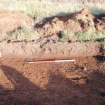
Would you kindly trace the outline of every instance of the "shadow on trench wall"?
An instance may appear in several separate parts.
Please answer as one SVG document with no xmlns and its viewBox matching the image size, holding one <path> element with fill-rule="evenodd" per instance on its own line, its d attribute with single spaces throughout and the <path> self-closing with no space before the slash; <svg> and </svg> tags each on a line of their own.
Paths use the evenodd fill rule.
<svg viewBox="0 0 105 105">
<path fill-rule="evenodd" d="M 92 73 L 88 75 L 88 78 L 86 83 L 82 85 L 77 84 L 71 80 L 64 77 L 60 72 L 56 73 L 50 72 L 49 81 L 48 85 L 46 90 L 42 89 L 34 84 L 28 79 L 18 72 L 14 68 L 6 66 L 7 65 L 2 65 L 1 68 L 6 76 L 7 76 L 8 80 L 12 82 L 12 83 L 15 87 L 15 89 L 13 90 L 8 91 L 0 85 L 0 105 L 105 105 L 105 76 L 104 74 L 97 71 L 93 72 Z"/>
</svg>

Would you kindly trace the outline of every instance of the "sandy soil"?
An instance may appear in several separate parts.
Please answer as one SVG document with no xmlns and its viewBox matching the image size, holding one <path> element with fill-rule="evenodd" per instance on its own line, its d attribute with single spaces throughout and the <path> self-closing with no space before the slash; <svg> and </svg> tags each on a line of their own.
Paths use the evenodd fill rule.
<svg viewBox="0 0 105 105">
<path fill-rule="evenodd" d="M 77 61 L 73 62 L 63 63 L 65 62 L 59 63 L 42 63 L 44 62 L 29 64 L 28 62 L 14 59 L 2 59 L 0 65 L 0 72 L 4 75 L 0 76 L 0 105 L 104 105 L 105 103 L 105 63 L 100 59 L 93 57 L 95 58 L 90 57 L 92 58 L 73 58 Z"/>
</svg>

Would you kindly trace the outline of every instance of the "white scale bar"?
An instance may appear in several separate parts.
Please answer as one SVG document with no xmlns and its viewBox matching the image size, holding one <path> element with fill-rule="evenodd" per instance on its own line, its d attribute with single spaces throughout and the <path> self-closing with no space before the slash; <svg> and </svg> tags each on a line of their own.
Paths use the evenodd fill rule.
<svg viewBox="0 0 105 105">
<path fill-rule="evenodd" d="M 75 60 L 74 59 L 70 60 L 47 60 L 43 61 L 45 60 L 41 61 L 25 61 L 30 64 L 37 63 L 53 63 L 54 61 L 54 63 L 67 62 L 75 62 Z"/>
</svg>

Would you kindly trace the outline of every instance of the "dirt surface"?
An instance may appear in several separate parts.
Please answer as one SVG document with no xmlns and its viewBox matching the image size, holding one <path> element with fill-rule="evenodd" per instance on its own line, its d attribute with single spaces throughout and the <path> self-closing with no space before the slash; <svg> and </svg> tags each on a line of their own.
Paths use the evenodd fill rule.
<svg viewBox="0 0 105 105">
<path fill-rule="evenodd" d="M 44 62 L 29 64 L 28 62 L 14 59 L 2 59 L 0 65 L 0 76 L 0 105 L 104 105 L 105 103 L 105 63 L 99 60 L 101 60 L 102 59 L 97 59 L 94 57 L 95 58 L 90 57 L 92 58 L 72 58 L 75 59 L 75 62 L 69 62 L 63 63 L 65 62 L 59 63 L 42 63 Z"/>
</svg>

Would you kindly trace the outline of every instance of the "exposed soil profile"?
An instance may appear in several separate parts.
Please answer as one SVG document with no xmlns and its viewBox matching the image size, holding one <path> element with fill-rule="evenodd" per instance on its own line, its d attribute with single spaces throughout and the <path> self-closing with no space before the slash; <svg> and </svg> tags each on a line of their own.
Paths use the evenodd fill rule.
<svg viewBox="0 0 105 105">
<path fill-rule="evenodd" d="M 75 58 L 75 62 L 61 63 L 36 63 L 30 64 L 26 62 L 21 62 L 21 60 L 16 61 L 9 59 L 2 59 L 0 68 L 0 72 L 3 76 L 0 76 L 0 105 L 104 105 L 105 103 L 105 77 L 104 62 L 100 62 L 94 58 L 90 57 L 92 58 Z"/>
<path fill-rule="evenodd" d="M 66 16 L 56 16 L 49 18 L 47 18 L 43 21 L 36 23 L 33 28 L 33 20 L 29 17 L 26 16 L 27 18 L 24 22 L 21 20 L 24 16 L 20 13 L 19 19 L 12 18 L 18 15 L 13 13 L 14 14 L 9 13 L 8 16 L 9 19 L 15 19 L 12 21 L 5 21 L 8 15 L 1 14 L 0 19 L 9 24 L 4 27 L 9 27 L 8 30 L 3 30 L 4 34 L 10 32 L 14 33 L 18 28 L 21 29 L 24 25 L 28 24 L 29 27 L 31 23 L 31 27 L 33 31 L 37 31 L 41 36 L 36 39 L 28 41 L 24 39 L 24 40 L 16 40 L 5 39 L 1 40 L 0 45 L 0 105 L 105 105 L 105 68 L 104 45 L 104 39 L 103 34 L 99 38 L 96 34 L 97 31 L 103 33 L 104 33 L 105 27 L 105 16 L 100 17 L 92 15 L 91 11 L 84 9 L 80 11 Z M 86 35 L 80 39 L 76 37 L 82 34 Z M 63 61 L 64 60 L 72 60 L 68 62 Z M 62 60 L 62 61 L 55 62 L 55 60 Z M 5 25 L 1 22 L 1 26 Z M 47 63 L 43 62 L 47 59 Z M 89 34 L 89 37 L 85 37 Z M 2 30 L 2 26 L 0 29 Z"/>
</svg>

